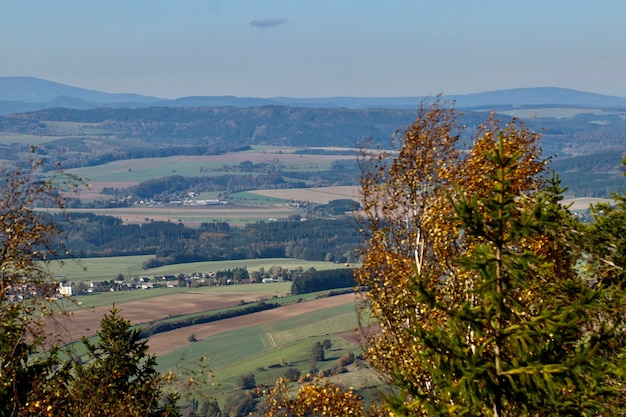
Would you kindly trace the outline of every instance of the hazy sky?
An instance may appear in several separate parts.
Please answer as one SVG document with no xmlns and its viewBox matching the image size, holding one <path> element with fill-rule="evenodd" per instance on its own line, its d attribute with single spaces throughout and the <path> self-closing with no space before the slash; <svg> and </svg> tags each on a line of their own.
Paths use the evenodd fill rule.
<svg viewBox="0 0 626 417">
<path fill-rule="evenodd" d="M 385 96 L 417 96 L 435 94 L 460 94 L 518 87 L 554 86 L 626 97 L 626 0 L 227 0 L 2 0 L 0 7 L 0 76 L 33 76 L 70 85 L 109 92 L 124 92 L 171 98 L 193 95 L 229 95 L 258 97 Z"/>
</svg>

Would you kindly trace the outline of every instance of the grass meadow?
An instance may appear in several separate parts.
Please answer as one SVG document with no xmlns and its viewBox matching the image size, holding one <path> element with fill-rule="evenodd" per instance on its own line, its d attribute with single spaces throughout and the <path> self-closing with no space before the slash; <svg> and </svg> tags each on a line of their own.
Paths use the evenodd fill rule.
<svg viewBox="0 0 626 417">
<path fill-rule="evenodd" d="M 57 140 L 59 137 L 49 136 L 44 136 L 23 134 L 11 133 L 5 132 L 0 134 L 0 144 L 6 145 L 14 143 L 26 143 L 31 145 L 36 146 L 52 141 Z"/>
<path fill-rule="evenodd" d="M 127 277 L 150 277 L 168 275 L 177 275 L 182 273 L 191 274 L 197 272 L 205 272 L 221 271 L 239 268 L 245 268 L 250 272 L 259 270 L 263 268 L 267 270 L 273 266 L 281 266 L 287 269 L 296 269 L 300 267 L 305 269 L 314 268 L 318 270 L 326 270 L 339 268 L 343 266 L 331 262 L 311 261 L 289 258 L 273 258 L 224 261 L 200 262 L 170 265 L 160 267 L 147 270 L 142 269 L 142 263 L 153 255 L 139 256 L 114 257 L 100 258 L 86 258 L 65 260 L 62 265 L 58 262 L 51 262 L 49 266 L 50 273 L 60 279 L 66 279 L 78 283 L 82 281 L 98 281 L 114 279 L 119 273 Z"/>
<path fill-rule="evenodd" d="M 312 171 L 329 169 L 332 163 L 337 160 L 354 159 L 354 155 L 305 155 L 293 153 L 297 148 L 270 149 L 255 147 L 248 151 L 239 152 L 220 155 L 176 156 L 157 158 L 150 158 L 132 159 L 115 161 L 96 166 L 71 169 L 66 171 L 90 182 L 125 182 L 134 183 L 151 179 L 175 175 L 190 176 L 200 176 L 219 175 L 227 173 L 219 170 L 225 166 L 235 166 L 245 161 L 250 161 L 254 163 L 280 163 L 288 170 L 303 170 Z"/>
<path fill-rule="evenodd" d="M 186 369 L 196 369 L 202 357 L 209 357 L 208 365 L 224 393 L 237 388 L 237 380 L 240 375 L 251 372 L 255 374 L 256 382 L 270 385 L 290 367 L 298 368 L 303 374 L 308 373 L 311 368 L 310 352 L 312 345 L 325 339 L 331 339 L 332 349 L 326 352 L 326 360 L 317 364 L 318 369 L 326 369 L 334 367 L 338 358 L 351 351 L 358 355 L 360 348 L 333 334 L 354 331 L 358 326 L 355 304 L 351 303 L 314 312 L 306 315 L 291 317 L 273 322 L 223 332 L 195 342 L 190 342 L 186 347 L 162 356 L 158 358 L 159 369 L 163 371 Z M 218 397 L 221 392 L 209 392 Z M 189 334 L 194 331 L 190 327 Z"/>
</svg>

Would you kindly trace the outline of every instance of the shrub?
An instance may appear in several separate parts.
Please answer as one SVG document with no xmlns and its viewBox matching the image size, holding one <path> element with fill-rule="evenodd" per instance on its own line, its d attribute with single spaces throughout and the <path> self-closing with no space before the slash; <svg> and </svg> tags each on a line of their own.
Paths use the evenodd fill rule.
<svg viewBox="0 0 626 417">
<path fill-rule="evenodd" d="M 293 382 L 298 381 L 301 375 L 301 371 L 299 369 L 292 367 L 291 367 L 286 370 L 284 375 L 286 379 Z"/>
<path fill-rule="evenodd" d="M 343 367 L 347 366 L 351 364 L 355 361 L 355 357 L 354 353 L 350 352 L 349 352 L 338 359 L 338 365 L 339 367 Z"/>
<path fill-rule="evenodd" d="M 238 380 L 238 384 L 241 390 L 247 390 L 254 389 L 256 386 L 255 376 L 254 373 L 248 373 L 241 375 Z"/>
</svg>

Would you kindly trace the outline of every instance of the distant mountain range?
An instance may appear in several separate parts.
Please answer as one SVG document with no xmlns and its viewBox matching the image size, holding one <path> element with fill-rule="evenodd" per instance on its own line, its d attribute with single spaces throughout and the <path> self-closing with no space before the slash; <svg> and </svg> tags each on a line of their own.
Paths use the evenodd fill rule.
<svg viewBox="0 0 626 417">
<path fill-rule="evenodd" d="M 368 108 L 404 109 L 415 109 L 425 97 L 334 97 L 312 98 L 291 98 L 287 97 L 261 98 L 226 96 L 194 96 L 175 99 L 166 99 L 135 94 L 114 94 L 80 88 L 32 77 L 0 77 L 0 115 L 52 108 L 88 109 L 108 107 L 113 108 L 138 108 L 159 106 L 166 107 L 209 107 L 222 106 L 245 107 L 268 106 L 272 105 L 298 107 L 367 109 Z M 444 96 L 444 100 L 455 101 L 458 108 L 514 108 L 534 106 L 560 106 L 621 109 L 626 109 L 626 98 L 552 87 L 537 87 L 502 90 L 462 95 Z"/>
</svg>

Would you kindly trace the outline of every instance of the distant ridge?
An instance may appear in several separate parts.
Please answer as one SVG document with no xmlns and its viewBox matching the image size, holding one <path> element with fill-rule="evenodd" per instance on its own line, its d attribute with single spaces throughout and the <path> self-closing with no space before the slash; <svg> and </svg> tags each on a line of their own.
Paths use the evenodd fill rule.
<svg viewBox="0 0 626 417">
<path fill-rule="evenodd" d="M 80 88 L 32 77 L 0 77 L 0 101 L 21 101 L 27 103 L 34 103 L 49 102 L 63 96 L 75 98 L 88 102 L 97 103 L 124 102 L 133 102 L 147 104 L 153 103 L 162 99 L 153 97 L 149 97 L 137 94 L 114 94 Z"/>
<path fill-rule="evenodd" d="M 448 96 L 445 98 L 456 100 L 458 106 L 464 107 L 485 106 L 533 106 L 558 105 L 601 108 L 606 107 L 615 107 L 626 108 L 626 98 L 579 91 L 570 89 L 553 87 L 536 87 L 534 88 L 519 88 L 453 96 Z"/>
<path fill-rule="evenodd" d="M 245 107 L 276 106 L 365 109 L 372 108 L 403 109 L 416 109 L 425 97 L 343 97 L 293 98 L 285 97 L 263 98 L 225 96 L 199 96 L 183 97 L 173 100 L 134 94 L 115 94 L 80 88 L 32 77 L 0 77 L 0 115 L 32 111 L 50 108 L 90 109 L 106 107 L 117 108 L 138 108 L 155 106 L 170 107 L 215 107 L 222 106 Z M 539 106 L 561 106 L 626 109 L 626 98 L 553 87 L 538 87 L 536 88 L 521 88 L 457 95 L 444 96 L 443 100 L 454 101 L 457 108 L 501 108 Z"/>
</svg>

